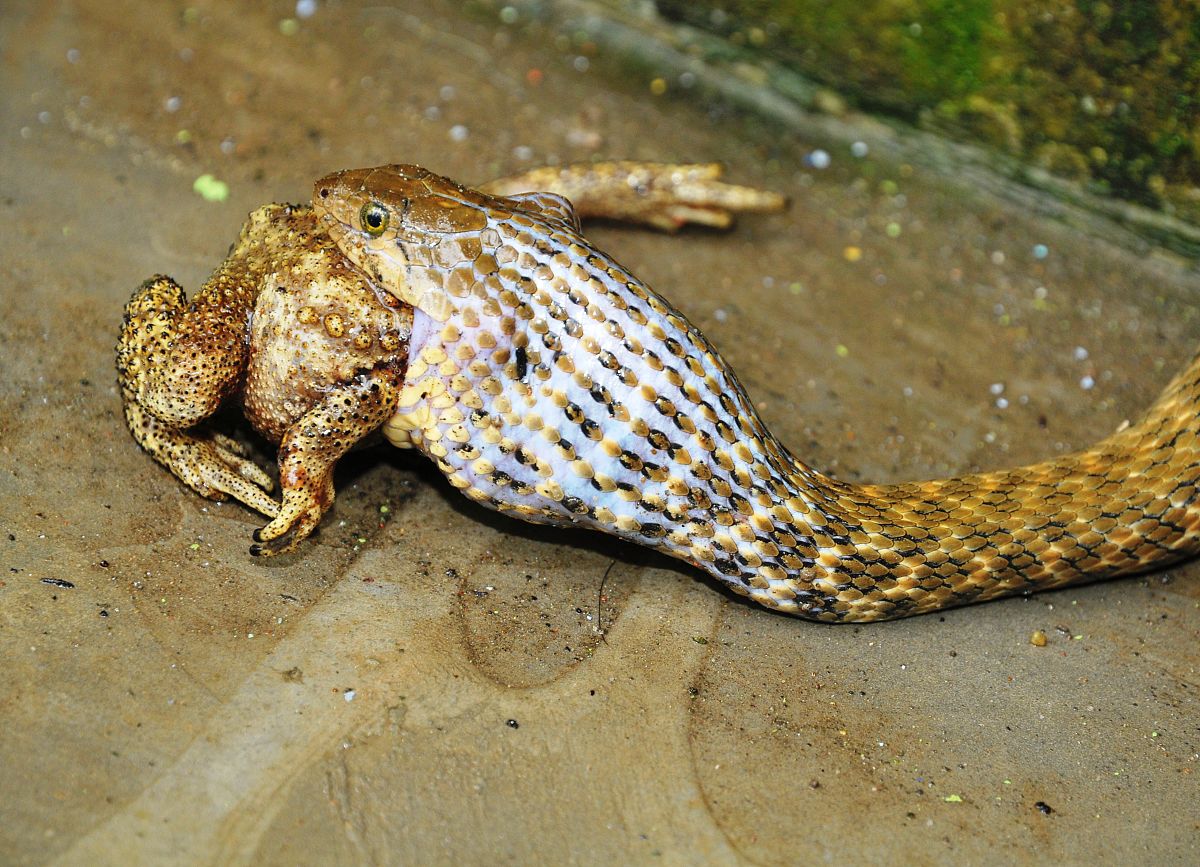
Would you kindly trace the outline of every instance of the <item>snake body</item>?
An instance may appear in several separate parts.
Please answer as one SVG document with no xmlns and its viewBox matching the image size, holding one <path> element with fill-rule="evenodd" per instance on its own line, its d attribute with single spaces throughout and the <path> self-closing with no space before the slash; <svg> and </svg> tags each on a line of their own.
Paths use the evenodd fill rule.
<svg viewBox="0 0 1200 867">
<path fill-rule="evenodd" d="M 416 309 L 399 411 L 383 428 L 393 444 L 421 448 L 465 495 L 502 512 L 541 524 L 589 526 L 685 560 L 768 608 L 819 621 L 867 621 L 894 618 L 1148 569 L 1196 553 L 1200 527 L 1196 482 L 1200 474 L 1200 359 L 1177 376 L 1143 418 L 1086 450 L 1026 467 L 941 480 L 887 486 L 850 484 L 824 475 L 796 458 L 766 429 L 736 377 L 708 340 L 669 303 L 582 237 L 569 203 L 546 193 L 493 198 L 411 165 L 336 173 L 317 182 L 313 201 L 323 225 L 354 265 Z"/>
</svg>

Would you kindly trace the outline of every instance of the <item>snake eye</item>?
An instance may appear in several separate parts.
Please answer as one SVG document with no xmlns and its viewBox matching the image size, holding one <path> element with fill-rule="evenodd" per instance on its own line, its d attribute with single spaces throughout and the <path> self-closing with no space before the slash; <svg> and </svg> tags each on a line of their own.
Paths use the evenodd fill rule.
<svg viewBox="0 0 1200 867">
<path fill-rule="evenodd" d="M 379 202 L 369 202 L 363 206 L 360 212 L 360 220 L 363 230 L 372 237 L 379 237 L 386 229 L 389 222 L 389 216 L 388 209 Z"/>
</svg>

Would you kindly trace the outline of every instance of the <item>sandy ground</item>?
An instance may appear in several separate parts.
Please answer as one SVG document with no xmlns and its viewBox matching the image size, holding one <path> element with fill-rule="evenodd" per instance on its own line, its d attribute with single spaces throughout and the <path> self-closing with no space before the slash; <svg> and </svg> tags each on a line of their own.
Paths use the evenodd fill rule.
<svg viewBox="0 0 1200 867">
<path fill-rule="evenodd" d="M 598 243 L 671 298 L 723 349 L 785 444 L 848 479 L 898 480 L 1024 462 L 1088 443 L 1143 407 L 1197 344 L 1196 277 L 1169 261 L 1121 252 L 916 169 L 852 155 L 846 143 L 805 141 L 686 98 L 654 95 L 648 75 L 614 76 L 585 42 L 432 0 L 391 9 L 330 2 L 293 28 L 294 6 L 110 2 L 8 3 L 0 23 L 0 207 L 4 216 L 0 377 L 0 862 L 270 864 L 1177 862 L 1198 859 L 1197 712 L 1198 567 L 864 628 L 815 626 L 748 606 L 689 568 L 599 537 L 523 526 L 468 504 L 418 455 L 377 448 L 344 462 L 337 508 L 302 552 L 265 564 L 246 555 L 256 515 L 194 496 L 140 452 L 123 428 L 111 354 L 123 302 L 144 276 L 165 271 L 194 288 L 221 258 L 248 210 L 265 201 L 304 199 L 312 179 L 335 168 L 408 160 L 469 181 L 548 161 L 604 156 L 725 161 L 734 179 L 786 191 L 795 203 L 785 216 L 747 219 L 732 233 L 689 232 L 675 238 L 604 226 L 591 231 Z M 191 190 L 203 172 L 229 183 L 229 201 L 207 203 Z M 833 157 L 827 170 L 805 167 L 804 156 L 819 145 Z"/>
</svg>

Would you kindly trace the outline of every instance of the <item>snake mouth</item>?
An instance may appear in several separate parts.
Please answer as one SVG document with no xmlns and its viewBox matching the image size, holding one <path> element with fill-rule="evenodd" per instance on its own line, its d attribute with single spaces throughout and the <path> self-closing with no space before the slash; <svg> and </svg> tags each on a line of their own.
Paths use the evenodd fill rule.
<svg viewBox="0 0 1200 867">
<path fill-rule="evenodd" d="M 435 333 L 438 323 L 430 316 L 418 308 L 413 308 L 413 313 L 408 356 L 410 364 L 414 359 L 418 358 Z"/>
</svg>

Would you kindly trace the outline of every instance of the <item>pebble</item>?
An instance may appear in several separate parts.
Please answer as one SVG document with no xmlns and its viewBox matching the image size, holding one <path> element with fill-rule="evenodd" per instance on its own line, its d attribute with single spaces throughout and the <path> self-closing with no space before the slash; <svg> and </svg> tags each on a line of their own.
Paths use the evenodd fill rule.
<svg viewBox="0 0 1200 867">
<path fill-rule="evenodd" d="M 227 183 L 216 178 L 212 174 L 206 173 L 196 178 L 193 184 L 193 191 L 206 200 L 212 202 L 223 202 L 227 200 L 229 195 L 229 188 Z"/>
</svg>

